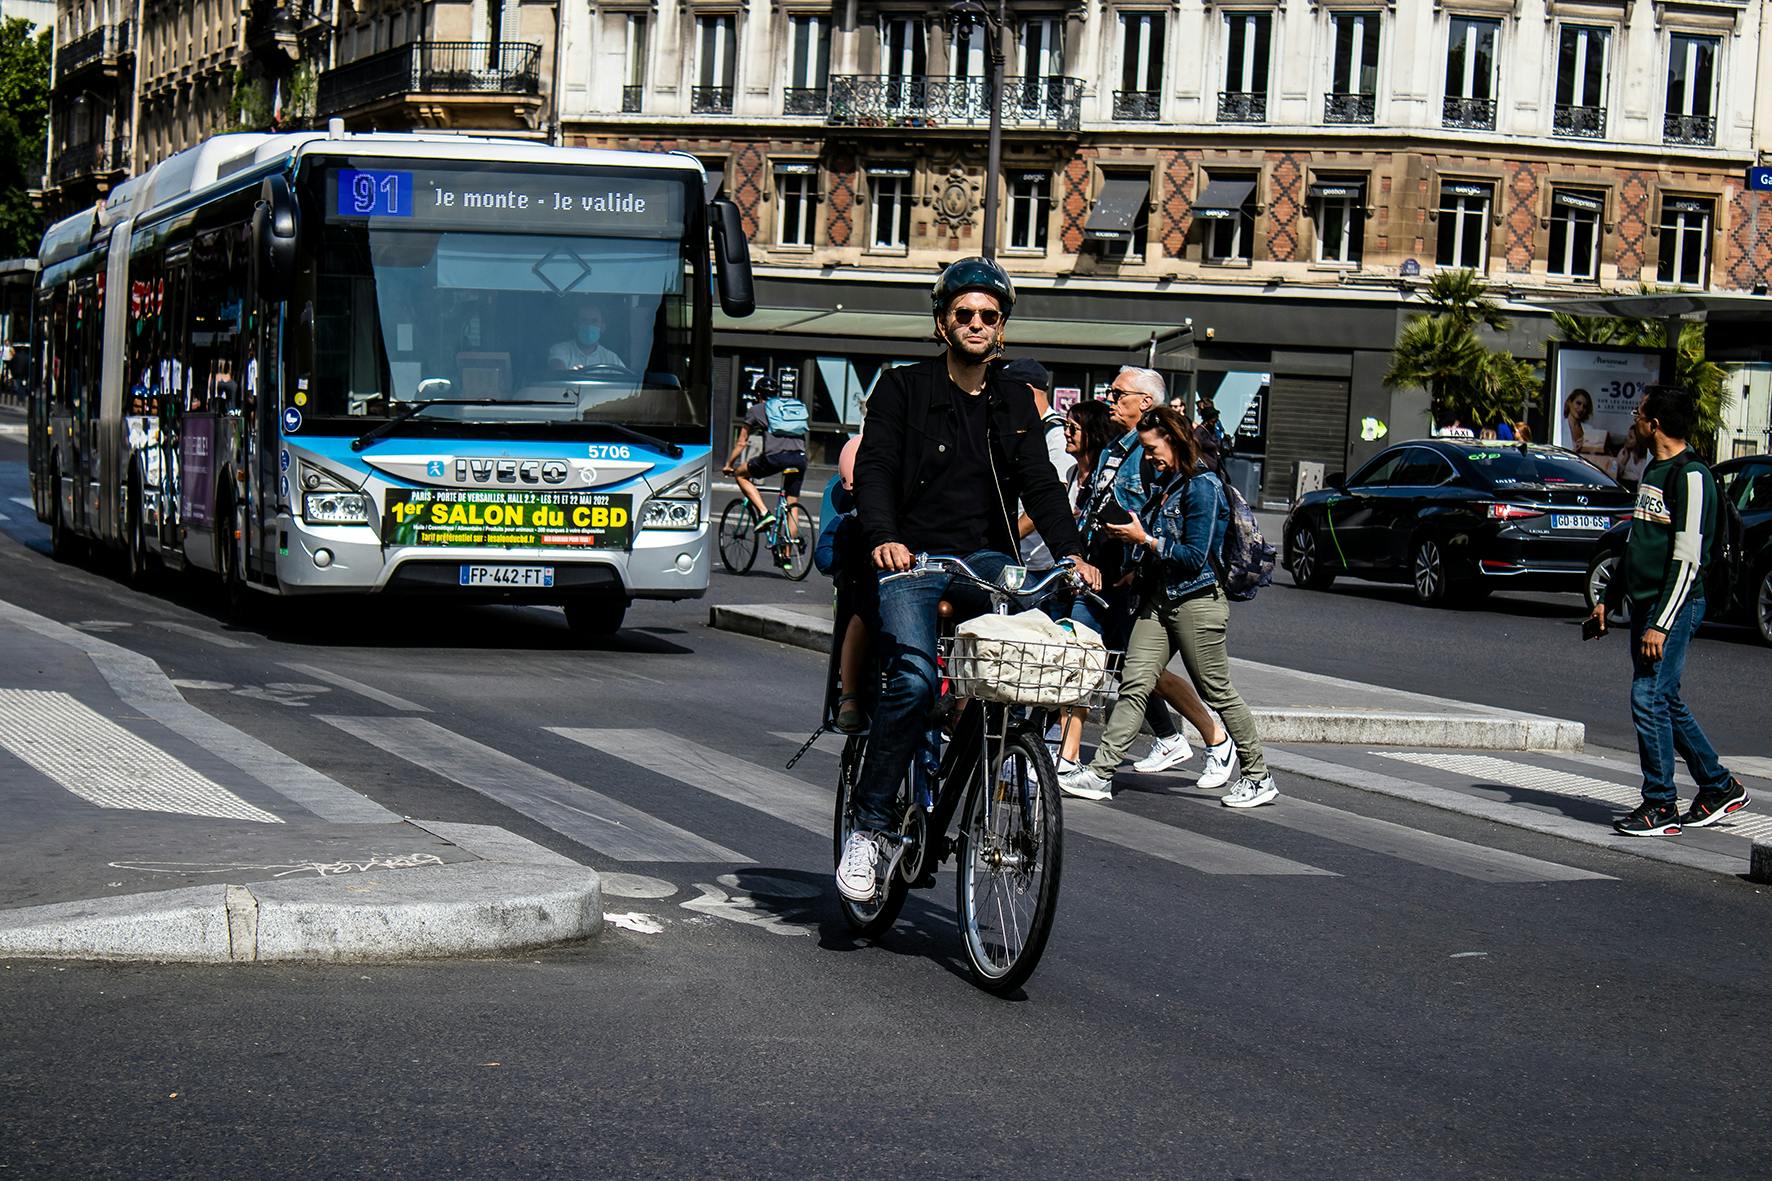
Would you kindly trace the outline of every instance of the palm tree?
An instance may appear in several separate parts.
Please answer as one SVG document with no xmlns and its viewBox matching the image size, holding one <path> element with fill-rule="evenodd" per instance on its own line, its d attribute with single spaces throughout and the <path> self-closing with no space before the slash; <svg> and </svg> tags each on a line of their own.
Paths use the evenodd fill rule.
<svg viewBox="0 0 1772 1181">
<path fill-rule="evenodd" d="M 1420 388 L 1428 391 L 1436 418 L 1456 416 L 1462 419 L 1470 411 L 1472 378 L 1483 366 L 1487 352 L 1470 327 L 1449 315 L 1413 317 L 1401 332 L 1383 382 L 1388 387 Z"/>
<path fill-rule="evenodd" d="M 1466 269 L 1436 271 L 1431 277 L 1424 293 L 1424 299 L 1433 310 L 1432 316 L 1449 318 L 1468 330 L 1480 324 L 1494 331 L 1506 331 L 1512 323 L 1502 312 L 1499 303 L 1488 296 L 1486 286 L 1475 271 Z"/>
</svg>

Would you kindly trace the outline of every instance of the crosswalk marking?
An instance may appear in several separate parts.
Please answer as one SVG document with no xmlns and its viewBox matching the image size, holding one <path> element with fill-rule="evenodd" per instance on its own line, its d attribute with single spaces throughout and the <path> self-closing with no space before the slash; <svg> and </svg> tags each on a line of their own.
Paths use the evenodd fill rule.
<svg viewBox="0 0 1772 1181">
<path fill-rule="evenodd" d="M 141 810 L 272 824 L 283 823 L 279 817 L 257 807 L 64 692 L 0 688 L 0 745 L 75 795 L 101 808 Z"/>
<path fill-rule="evenodd" d="M 651 862 L 711 862 L 750 863 L 747 857 L 594 790 L 569 781 L 423 719 L 408 717 L 355 718 L 326 716 L 322 720 L 389 753 L 497 801 L 571 839 L 617 860 Z"/>
<path fill-rule="evenodd" d="M 832 789 L 816 787 L 790 776 L 658 730 L 549 727 L 551 732 L 611 756 L 630 762 L 808 831 L 827 836 L 833 828 L 835 804 Z"/>
<path fill-rule="evenodd" d="M 1244 814 L 1271 824 L 1482 881 L 1514 883 L 1548 881 L 1615 880 L 1606 875 L 1475 844 L 1294 797 L 1283 797 L 1275 807 L 1250 810 Z M 1174 793 L 1213 807 L 1219 806 L 1218 797 L 1184 792 Z"/>
</svg>

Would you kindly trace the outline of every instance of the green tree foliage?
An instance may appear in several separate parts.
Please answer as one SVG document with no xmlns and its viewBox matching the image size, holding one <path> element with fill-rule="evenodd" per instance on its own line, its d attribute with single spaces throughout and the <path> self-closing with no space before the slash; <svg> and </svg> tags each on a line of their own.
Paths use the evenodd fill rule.
<svg viewBox="0 0 1772 1181">
<path fill-rule="evenodd" d="M 1699 409 L 1698 439 L 1714 438 L 1731 398 L 1726 369 L 1706 357 L 1705 330 L 1703 323 L 1687 321 L 1682 325 L 1678 347 L 1675 383 L 1697 392 Z M 1584 317 L 1558 313 L 1553 317 L 1560 339 L 1565 342 L 1596 345 L 1666 348 L 1667 336 L 1665 322 L 1659 319 L 1638 319 L 1611 317 Z M 1646 286 L 1641 290 L 1646 294 L 1654 293 L 1654 288 Z"/>
<path fill-rule="evenodd" d="M 41 234 L 42 218 L 29 193 L 40 185 L 44 165 L 52 50 L 51 32 L 33 35 L 31 23 L 14 17 L 0 24 L 0 259 L 35 255 Z"/>
<path fill-rule="evenodd" d="M 1478 328 L 1505 332 L 1511 325 L 1497 302 L 1488 296 L 1484 283 L 1472 270 L 1447 270 L 1432 275 L 1423 296 L 1431 311 L 1411 318 L 1399 335 L 1384 381 L 1388 388 L 1419 388 L 1428 391 L 1436 421 L 1456 419 L 1473 428 L 1523 418 L 1527 400 L 1538 392 L 1538 380 L 1533 365 L 1485 345 L 1478 335 Z"/>
</svg>

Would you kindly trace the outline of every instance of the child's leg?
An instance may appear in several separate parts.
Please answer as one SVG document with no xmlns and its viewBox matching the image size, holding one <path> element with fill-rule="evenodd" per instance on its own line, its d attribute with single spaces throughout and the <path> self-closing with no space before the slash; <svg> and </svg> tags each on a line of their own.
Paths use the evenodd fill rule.
<svg viewBox="0 0 1772 1181">
<path fill-rule="evenodd" d="M 1088 710 L 1080 708 L 1065 707 L 1062 711 L 1060 742 L 1059 751 L 1060 757 L 1075 763 L 1079 760 L 1082 733 Z"/>
<path fill-rule="evenodd" d="M 859 615 L 853 615 L 849 620 L 843 639 L 840 661 L 841 691 L 845 696 L 860 696 L 869 640 L 866 626 Z"/>
</svg>

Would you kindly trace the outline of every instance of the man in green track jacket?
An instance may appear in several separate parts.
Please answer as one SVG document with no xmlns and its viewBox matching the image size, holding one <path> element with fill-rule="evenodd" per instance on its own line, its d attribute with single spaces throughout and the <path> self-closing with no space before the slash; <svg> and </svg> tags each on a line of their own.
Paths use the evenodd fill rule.
<svg viewBox="0 0 1772 1181">
<path fill-rule="evenodd" d="M 1613 825 L 1618 832 L 1636 837 L 1679 834 L 1683 826 L 1704 827 L 1746 806 L 1750 799 L 1743 785 L 1725 767 L 1679 693 L 1688 644 L 1705 616 L 1704 570 L 1711 561 L 1721 520 L 1720 494 L 1712 473 L 1686 445 L 1698 417 L 1695 396 L 1680 387 L 1651 386 L 1637 410 L 1637 430 L 1649 437 L 1651 460 L 1642 475 L 1623 561 L 1608 587 L 1607 600 L 1593 611 L 1604 632 L 1609 610 L 1615 612 L 1629 599 L 1633 670 L 1631 703 L 1643 776 L 1643 804 Z M 1684 760 L 1700 790 L 1684 817 L 1680 814 L 1673 778 L 1675 754 Z"/>
</svg>

